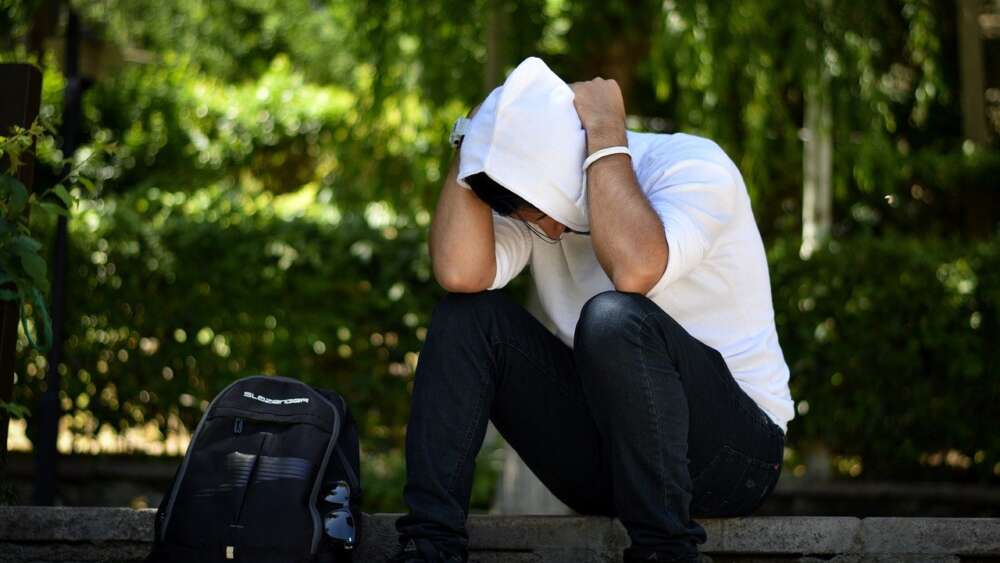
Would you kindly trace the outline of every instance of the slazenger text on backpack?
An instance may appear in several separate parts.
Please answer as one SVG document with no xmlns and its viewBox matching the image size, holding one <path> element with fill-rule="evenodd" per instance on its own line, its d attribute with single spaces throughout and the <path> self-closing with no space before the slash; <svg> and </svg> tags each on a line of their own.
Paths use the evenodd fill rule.
<svg viewBox="0 0 1000 563">
<path fill-rule="evenodd" d="M 282 399 L 272 399 L 261 395 L 257 395 L 249 391 L 244 391 L 242 395 L 246 398 L 250 398 L 268 404 L 289 404 L 308 403 L 310 399 L 305 397 Z"/>
</svg>

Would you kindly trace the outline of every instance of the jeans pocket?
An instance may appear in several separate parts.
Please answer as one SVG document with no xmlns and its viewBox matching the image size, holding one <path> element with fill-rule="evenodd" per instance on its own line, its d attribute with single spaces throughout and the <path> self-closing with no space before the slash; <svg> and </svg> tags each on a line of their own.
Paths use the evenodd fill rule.
<svg viewBox="0 0 1000 563">
<path fill-rule="evenodd" d="M 780 462 L 772 463 L 748 456 L 727 445 L 723 445 L 719 452 L 700 474 L 693 479 L 693 498 L 691 504 L 692 516 L 702 517 L 740 516 L 748 514 L 758 507 L 773 488 L 780 472 Z"/>
</svg>

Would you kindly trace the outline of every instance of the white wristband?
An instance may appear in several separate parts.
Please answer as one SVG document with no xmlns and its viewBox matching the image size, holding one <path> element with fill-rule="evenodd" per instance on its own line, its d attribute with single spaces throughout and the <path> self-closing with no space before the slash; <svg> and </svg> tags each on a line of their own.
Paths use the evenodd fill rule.
<svg viewBox="0 0 1000 563">
<path fill-rule="evenodd" d="M 603 157 L 615 154 L 627 154 L 631 159 L 631 154 L 627 146 L 613 146 L 598 150 L 586 158 L 583 164 L 583 170 L 584 172 L 596 161 Z"/>
</svg>

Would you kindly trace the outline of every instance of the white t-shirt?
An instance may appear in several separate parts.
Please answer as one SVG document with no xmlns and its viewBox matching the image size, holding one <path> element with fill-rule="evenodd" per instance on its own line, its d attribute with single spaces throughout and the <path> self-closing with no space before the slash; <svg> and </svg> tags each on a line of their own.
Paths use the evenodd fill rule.
<svg viewBox="0 0 1000 563">
<path fill-rule="evenodd" d="M 646 295 L 696 338 L 720 352 L 738 384 L 783 431 L 795 414 L 788 384 L 789 373 L 776 333 L 766 255 L 741 174 L 723 150 L 710 140 L 686 134 L 656 134 L 627 132 L 633 167 L 638 183 L 664 225 L 669 251 L 668 265 L 663 276 Z M 590 236 L 566 233 L 558 244 L 547 243 L 532 234 L 522 222 L 494 214 L 497 273 L 490 290 L 503 287 L 530 263 L 540 311 L 539 318 L 565 343 L 572 347 L 575 327 L 584 303 L 596 294 L 615 288 L 595 256 Z"/>
</svg>

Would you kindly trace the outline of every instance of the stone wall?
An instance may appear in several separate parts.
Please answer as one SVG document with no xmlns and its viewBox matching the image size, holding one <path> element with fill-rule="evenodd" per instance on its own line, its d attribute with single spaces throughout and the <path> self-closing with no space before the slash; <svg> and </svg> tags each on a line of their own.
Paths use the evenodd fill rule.
<svg viewBox="0 0 1000 563">
<path fill-rule="evenodd" d="M 774 492 L 757 511 L 757 515 L 827 515 L 867 517 L 876 516 L 983 517 L 1000 517 L 1000 486 L 948 483 L 900 483 L 857 481 L 838 481 L 820 482 L 794 478 L 785 471 Z M 75 455 L 61 455 L 58 468 L 59 496 L 58 504 L 68 506 L 129 506 L 134 508 L 157 507 L 182 458 L 129 455 Z M 34 465 L 31 453 L 11 452 L 7 476 L 22 503 L 31 499 Z M 553 513 L 552 505 L 538 502 L 531 509 L 514 512 Z M 511 486 L 522 487 L 525 483 L 517 482 Z M 495 509 L 506 509 L 502 502 Z"/>
<path fill-rule="evenodd" d="M 829 561 L 846 562 L 1000 562 L 1000 519 L 974 518 L 902 518 L 788 517 L 775 516 L 731 519 L 711 519 L 703 521 L 710 539 L 702 548 L 712 562 Z M 150 549 L 154 511 L 111 508 L 0 507 L 0 563 L 140 562 Z M 608 518 L 563 516 L 472 516 L 469 525 L 472 559 L 481 563 L 611 563 L 619 560 L 627 539 L 619 523 Z M 354 559 L 359 563 L 378 563 L 395 547 L 394 515 L 376 514 L 365 517 L 366 538 Z"/>
</svg>

